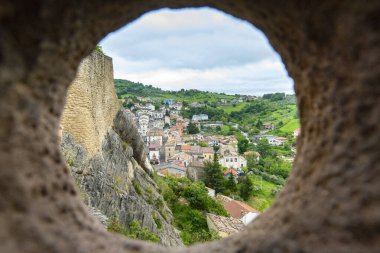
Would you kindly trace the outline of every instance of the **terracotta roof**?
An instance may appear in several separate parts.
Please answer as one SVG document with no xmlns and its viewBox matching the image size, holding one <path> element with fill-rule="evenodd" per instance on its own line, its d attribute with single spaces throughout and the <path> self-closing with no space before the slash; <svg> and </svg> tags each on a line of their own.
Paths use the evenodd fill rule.
<svg viewBox="0 0 380 253">
<path fill-rule="evenodd" d="M 235 176 L 239 173 L 232 168 L 230 168 L 224 171 L 224 175 L 229 175 L 231 173 Z"/>
<path fill-rule="evenodd" d="M 180 149 L 183 151 L 186 151 L 191 150 L 192 146 L 188 144 L 185 144 L 181 145 Z"/>
<path fill-rule="evenodd" d="M 226 211 L 233 217 L 239 219 L 249 212 L 255 213 L 259 213 L 258 211 L 245 203 L 226 197 L 222 198 L 219 198 L 223 201 L 223 205 Z"/>
<path fill-rule="evenodd" d="M 201 152 L 204 153 L 214 153 L 213 148 L 211 147 L 201 147 Z"/>
</svg>

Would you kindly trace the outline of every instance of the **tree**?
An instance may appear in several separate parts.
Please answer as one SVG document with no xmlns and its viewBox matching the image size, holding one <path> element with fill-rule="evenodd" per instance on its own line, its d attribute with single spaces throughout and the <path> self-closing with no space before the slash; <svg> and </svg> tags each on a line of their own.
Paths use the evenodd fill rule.
<svg viewBox="0 0 380 253">
<path fill-rule="evenodd" d="M 232 193 L 237 191 L 237 188 L 234 177 L 232 173 L 230 173 L 228 178 L 226 182 L 226 189 L 227 189 Z"/>
<path fill-rule="evenodd" d="M 252 193 L 254 188 L 253 189 L 253 184 L 251 180 L 250 180 L 248 176 L 246 176 L 242 181 L 240 188 L 240 195 L 244 200 L 248 200 Z"/>
<path fill-rule="evenodd" d="M 187 128 L 188 134 L 196 134 L 200 132 L 198 127 L 194 123 L 190 122 Z"/>
<path fill-rule="evenodd" d="M 257 152 L 261 155 L 262 158 L 264 158 L 268 156 L 275 156 L 276 154 L 272 149 L 271 145 L 269 144 L 267 139 L 266 138 L 262 138 L 257 144 L 256 148 Z"/>
<path fill-rule="evenodd" d="M 241 138 L 243 139 L 239 139 L 238 142 L 238 151 L 241 155 L 242 154 L 248 150 L 249 142 L 246 138 Z"/>
<path fill-rule="evenodd" d="M 220 165 L 218 161 L 218 157 L 217 152 L 219 148 L 218 146 L 214 146 L 214 158 L 213 162 L 209 161 L 204 162 L 204 181 L 205 185 L 215 190 L 215 194 L 217 194 L 224 191 L 225 187 L 225 183 L 226 179 L 225 179 Z"/>
<path fill-rule="evenodd" d="M 256 128 L 259 129 L 261 129 L 263 125 L 263 124 L 260 119 L 259 119 L 256 124 Z"/>
</svg>

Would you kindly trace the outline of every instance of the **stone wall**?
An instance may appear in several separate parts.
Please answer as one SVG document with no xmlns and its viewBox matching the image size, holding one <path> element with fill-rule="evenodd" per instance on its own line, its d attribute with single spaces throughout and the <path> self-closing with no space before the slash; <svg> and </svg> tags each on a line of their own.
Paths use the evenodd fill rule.
<svg viewBox="0 0 380 253">
<path fill-rule="evenodd" d="M 10 253 L 28 252 L 87 253 L 110 252 L 156 253 L 299 252 L 379 252 L 380 244 L 380 72 L 379 66 L 380 44 L 379 22 L 380 2 L 343 0 L 320 1 L 232 0 L 215 1 L 207 0 L 167 0 L 163 1 L 137 0 L 18 1 L 2 0 L 0 11 L 0 163 L 0 251 Z M 294 80 L 301 120 L 302 132 L 297 145 L 297 154 L 292 172 L 284 189 L 271 208 L 249 225 L 247 230 L 217 242 L 197 245 L 187 248 L 170 248 L 126 239 L 100 230 L 75 191 L 73 179 L 60 155 L 58 132 L 67 89 L 73 80 L 80 61 L 109 33 L 132 21 L 147 12 L 162 8 L 198 7 L 211 6 L 254 24 L 266 34 L 271 44 L 280 54 L 290 75 Z"/>
<path fill-rule="evenodd" d="M 114 86 L 112 58 L 98 52 L 94 51 L 90 55 L 83 59 L 79 67 L 77 75 L 75 79 L 68 90 L 67 101 L 61 121 L 61 127 L 63 132 L 67 132 L 71 134 L 77 142 L 84 146 L 90 156 L 100 149 L 102 141 L 107 131 L 112 124 L 115 116 L 120 107 Z"/>
</svg>

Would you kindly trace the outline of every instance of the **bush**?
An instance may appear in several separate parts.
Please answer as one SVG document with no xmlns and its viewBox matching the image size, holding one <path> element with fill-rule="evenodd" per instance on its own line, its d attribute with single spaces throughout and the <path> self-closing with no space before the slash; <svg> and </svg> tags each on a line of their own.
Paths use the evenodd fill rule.
<svg viewBox="0 0 380 253">
<path fill-rule="evenodd" d="M 119 224 L 116 217 L 114 217 L 109 221 L 108 228 L 107 226 L 108 231 L 118 233 L 123 235 L 129 238 L 136 239 L 138 239 L 146 241 L 159 242 L 160 238 L 155 234 L 146 228 L 142 228 L 139 222 L 137 221 L 132 221 L 127 228 Z"/>
</svg>

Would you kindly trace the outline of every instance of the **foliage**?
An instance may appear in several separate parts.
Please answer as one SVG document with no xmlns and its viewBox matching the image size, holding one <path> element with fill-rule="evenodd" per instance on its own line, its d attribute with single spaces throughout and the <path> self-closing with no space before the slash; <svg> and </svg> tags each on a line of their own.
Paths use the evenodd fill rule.
<svg viewBox="0 0 380 253">
<path fill-rule="evenodd" d="M 128 227 L 124 227 L 118 223 L 117 218 L 113 217 L 109 222 L 107 229 L 109 231 L 121 234 L 129 238 L 155 242 L 159 242 L 160 238 L 155 234 L 146 228 L 142 228 L 140 223 L 139 222 L 135 220 L 130 223 Z"/>
<path fill-rule="evenodd" d="M 154 173 L 153 178 L 173 213 L 174 219 L 174 225 L 181 231 L 180 235 L 182 240 L 185 245 L 190 245 L 197 242 L 203 242 L 213 240 L 219 238 L 208 229 L 205 213 L 215 213 L 213 214 L 228 216 L 222 205 L 209 196 L 207 190 L 202 182 L 193 183 L 188 178 L 175 178 L 169 177 L 163 178 Z"/>
<path fill-rule="evenodd" d="M 161 229 L 162 228 L 162 224 L 160 219 L 159 219 L 155 213 L 152 215 L 152 217 L 156 224 L 158 229 Z"/>
<path fill-rule="evenodd" d="M 240 195 L 244 200 L 248 200 L 252 193 L 254 189 L 252 182 L 247 175 L 246 177 L 244 177 L 241 183 L 240 190 Z"/>
<path fill-rule="evenodd" d="M 115 85 L 117 93 L 119 98 L 126 97 L 140 96 L 145 97 L 165 99 L 186 100 L 186 104 L 183 106 L 187 106 L 189 102 L 202 102 L 206 101 L 209 103 L 213 103 L 217 102 L 221 99 L 233 99 L 237 96 L 222 94 L 224 93 L 214 93 L 206 91 L 201 91 L 193 89 L 187 90 L 183 89 L 179 91 L 168 91 L 155 87 L 151 85 L 145 85 L 141 83 L 129 81 L 130 80 L 115 79 Z"/>
<path fill-rule="evenodd" d="M 285 93 L 272 93 L 268 94 L 264 94 L 263 97 L 265 99 L 270 99 L 272 101 L 276 101 L 281 100 L 285 98 Z"/>
<path fill-rule="evenodd" d="M 137 194 L 141 195 L 142 192 L 141 191 L 139 184 L 137 180 L 133 180 L 133 182 L 132 183 L 135 190 Z"/>
<path fill-rule="evenodd" d="M 189 134 L 196 134 L 200 132 L 199 128 L 194 123 L 190 122 L 187 128 L 188 135 Z"/>
<path fill-rule="evenodd" d="M 202 114 L 206 114 L 208 115 L 210 120 L 214 120 L 218 121 L 222 120 L 227 121 L 228 116 L 223 110 L 219 108 L 216 108 L 209 106 L 206 105 L 202 107 L 194 107 L 184 108 L 181 113 L 184 118 L 191 118 L 193 114 L 194 115 Z"/>
<path fill-rule="evenodd" d="M 216 194 L 223 192 L 225 189 L 225 181 L 226 181 L 223 174 L 222 169 L 219 163 L 216 159 L 217 155 L 215 153 L 214 156 L 214 161 L 205 161 L 204 164 L 204 178 L 203 180 L 206 185 L 207 186 L 213 189 L 214 189 Z"/>
<path fill-rule="evenodd" d="M 243 139 L 239 139 L 238 142 L 238 150 L 239 154 L 243 154 L 244 153 L 248 150 L 249 142 L 246 138 L 241 138 Z"/>
<path fill-rule="evenodd" d="M 227 182 L 226 180 L 226 185 L 225 187 L 228 191 L 229 189 L 230 194 L 236 192 L 237 190 L 236 182 L 235 181 L 234 177 L 232 173 L 230 173 Z"/>
<path fill-rule="evenodd" d="M 97 45 L 95 49 L 97 52 L 104 54 L 104 53 L 101 46 L 99 45 Z"/>
</svg>

